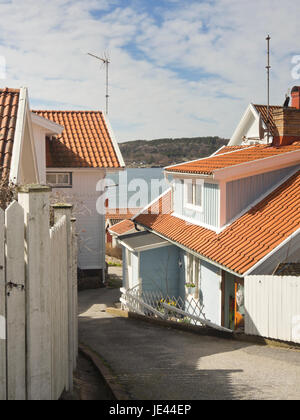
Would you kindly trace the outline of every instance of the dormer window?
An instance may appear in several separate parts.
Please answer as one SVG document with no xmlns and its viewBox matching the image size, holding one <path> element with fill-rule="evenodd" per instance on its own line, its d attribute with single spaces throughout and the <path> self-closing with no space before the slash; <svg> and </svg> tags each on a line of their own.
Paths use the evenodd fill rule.
<svg viewBox="0 0 300 420">
<path fill-rule="evenodd" d="M 185 200 L 184 198 L 185 206 L 186 207 L 195 210 L 202 211 L 203 203 L 203 180 L 197 179 L 185 179 L 184 182 L 184 192 Z"/>
</svg>

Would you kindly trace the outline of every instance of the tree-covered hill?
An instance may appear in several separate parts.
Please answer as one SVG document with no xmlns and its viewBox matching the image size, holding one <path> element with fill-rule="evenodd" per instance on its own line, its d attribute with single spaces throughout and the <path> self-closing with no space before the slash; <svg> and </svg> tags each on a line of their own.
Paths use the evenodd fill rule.
<svg viewBox="0 0 300 420">
<path fill-rule="evenodd" d="M 205 157 L 210 155 L 224 145 L 228 144 L 228 139 L 225 139 L 217 137 L 196 137 L 192 138 L 173 138 L 158 139 L 149 141 L 145 140 L 138 140 L 121 143 L 119 145 L 127 167 L 145 167 L 158 166 L 162 167 L 183 162 Z"/>
</svg>

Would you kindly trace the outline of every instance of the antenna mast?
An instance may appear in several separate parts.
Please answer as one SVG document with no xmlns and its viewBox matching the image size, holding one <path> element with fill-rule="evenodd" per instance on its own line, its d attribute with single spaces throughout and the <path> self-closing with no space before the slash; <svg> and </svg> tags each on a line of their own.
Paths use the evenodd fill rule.
<svg viewBox="0 0 300 420">
<path fill-rule="evenodd" d="M 106 115 L 108 115 L 109 96 L 109 91 L 108 93 L 109 87 L 109 66 L 110 62 L 108 58 L 106 56 L 103 58 L 90 53 L 87 54 L 101 61 L 105 65 L 106 69 L 106 96 L 105 94 L 106 100 Z"/>
<path fill-rule="evenodd" d="M 267 73 L 267 142 L 269 145 L 270 131 L 270 68 L 271 70 L 270 61 L 270 35 L 268 35 L 266 39 L 267 41 L 267 67 L 266 65 Z"/>
</svg>

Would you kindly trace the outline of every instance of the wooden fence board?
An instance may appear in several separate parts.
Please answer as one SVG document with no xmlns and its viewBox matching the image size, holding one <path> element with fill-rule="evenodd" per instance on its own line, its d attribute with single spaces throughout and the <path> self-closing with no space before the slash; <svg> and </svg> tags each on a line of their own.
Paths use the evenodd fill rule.
<svg viewBox="0 0 300 420">
<path fill-rule="evenodd" d="M 247 276 L 245 279 L 245 308 L 246 312 L 245 319 L 245 334 L 258 335 L 269 338 L 300 343 L 300 277 L 284 276 Z M 255 304 L 252 303 L 255 299 Z"/>
<path fill-rule="evenodd" d="M 26 346 L 25 321 L 26 317 L 25 298 L 25 275 L 24 252 L 24 212 L 19 203 L 15 201 L 9 206 L 5 212 L 6 238 L 6 272 L 7 294 L 7 393 L 8 400 L 26 400 L 26 354 L 25 350 Z"/>
<path fill-rule="evenodd" d="M 49 188 L 30 186 L 23 188 L 18 197 L 18 202 L 13 202 L 4 213 L 0 208 L 0 400 L 8 399 L 13 400 L 58 400 L 64 390 L 72 389 L 73 372 L 75 368 L 78 349 L 77 342 L 77 254 L 77 247 L 73 242 L 76 238 L 70 222 L 71 206 L 68 214 L 59 214 L 53 227 L 49 229 Z"/>
<path fill-rule="evenodd" d="M 4 234 L 4 213 L 2 209 L 0 209 L 0 400 L 6 400 L 6 298 L 5 275 L 5 262 L 4 253 L 5 249 Z"/>
<path fill-rule="evenodd" d="M 50 288 L 48 274 L 49 276 L 49 249 L 50 245 L 49 222 L 49 197 L 47 192 L 30 192 L 19 194 L 19 201 L 24 209 L 25 217 L 26 245 L 27 255 L 26 278 L 27 293 L 26 302 L 27 366 L 27 394 L 29 400 L 47 400 L 51 399 L 51 352 L 50 329 Z"/>
</svg>

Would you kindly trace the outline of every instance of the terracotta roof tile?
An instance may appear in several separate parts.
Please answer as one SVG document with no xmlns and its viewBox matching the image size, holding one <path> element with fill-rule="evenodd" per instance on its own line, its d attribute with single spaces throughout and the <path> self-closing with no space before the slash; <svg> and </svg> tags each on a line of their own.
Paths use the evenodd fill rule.
<svg viewBox="0 0 300 420">
<path fill-rule="evenodd" d="M 239 148 L 229 152 L 224 151 L 223 155 L 221 150 L 219 154 L 210 157 L 166 168 L 166 170 L 170 172 L 189 173 L 212 175 L 216 170 L 234 166 L 240 164 L 259 160 L 294 151 L 300 151 L 300 144 L 296 143 L 288 146 L 275 147 L 271 145 L 256 145 L 249 147 L 244 147 L 240 149 Z M 228 148 L 224 149 L 228 151 Z"/>
<path fill-rule="evenodd" d="M 1 177 L 6 178 L 9 174 L 10 169 L 13 146 L 17 117 L 19 100 L 20 90 L 18 89 L 12 89 L 6 88 L 4 89 L 0 89 L 0 159 Z"/>
<path fill-rule="evenodd" d="M 269 115 L 270 129 L 271 134 L 273 137 L 276 133 L 276 128 L 273 115 L 273 111 L 276 111 L 283 108 L 282 106 L 277 106 L 271 105 L 269 109 L 270 111 Z M 260 114 L 265 124 L 267 125 L 268 118 L 267 105 L 259 105 L 255 104 L 253 105 Z"/>
<path fill-rule="evenodd" d="M 218 150 L 215 154 L 216 155 L 218 155 L 231 152 L 233 151 L 242 150 L 253 146 L 245 145 L 237 145 L 235 146 L 225 146 Z"/>
<path fill-rule="evenodd" d="M 47 157 L 46 167 L 79 167 L 102 168 L 117 168 L 121 167 L 118 157 L 102 112 L 98 111 L 47 111 L 39 110 L 33 112 L 56 123 L 61 125 L 65 128 L 61 135 L 48 141 L 46 158 Z"/>
<path fill-rule="evenodd" d="M 106 220 L 109 219 L 121 220 L 130 219 L 143 209 L 141 208 L 118 208 L 116 209 L 107 209 L 106 212 Z"/>
<path fill-rule="evenodd" d="M 114 233 L 119 236 L 119 235 L 123 235 L 135 229 L 135 227 L 134 223 L 130 220 L 124 220 L 120 222 L 109 228 L 109 231 Z"/>
<path fill-rule="evenodd" d="M 196 225 L 190 224 L 172 215 L 171 202 L 171 192 L 167 192 L 156 204 L 156 208 L 162 206 L 162 201 L 165 201 L 164 213 L 156 214 L 148 214 L 148 210 L 136 217 L 135 221 L 161 235 L 196 252 L 209 259 L 242 275 L 286 239 L 300 227 L 300 170 L 267 197 L 218 234 L 211 230 Z"/>
</svg>

